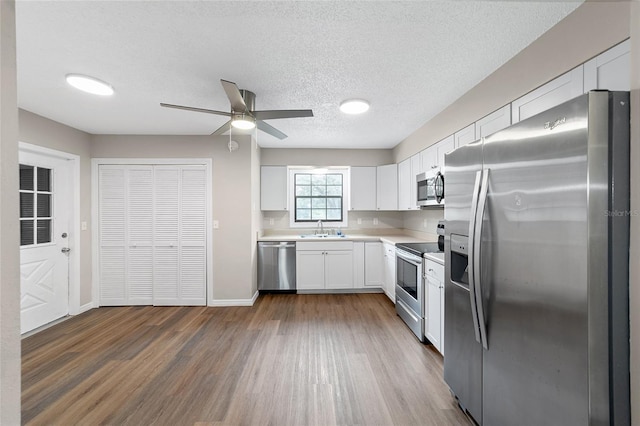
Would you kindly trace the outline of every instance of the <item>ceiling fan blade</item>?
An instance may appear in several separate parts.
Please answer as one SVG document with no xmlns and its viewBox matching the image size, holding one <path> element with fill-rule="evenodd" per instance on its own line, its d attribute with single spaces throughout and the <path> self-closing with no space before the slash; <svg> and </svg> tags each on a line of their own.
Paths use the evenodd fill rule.
<svg viewBox="0 0 640 426">
<path fill-rule="evenodd" d="M 224 124 L 212 133 L 211 135 L 221 135 L 229 131 L 231 127 L 231 119 Z"/>
<path fill-rule="evenodd" d="M 287 135 L 280 131 L 274 127 L 262 121 L 256 120 L 257 128 L 281 140 L 287 138 Z"/>
<path fill-rule="evenodd" d="M 243 112 L 247 111 L 247 107 L 243 98 L 240 91 L 235 83 L 231 82 L 221 79 L 221 83 L 231 104 L 232 110 L 236 112 Z"/>
<path fill-rule="evenodd" d="M 286 118 L 309 117 L 313 117 L 313 111 L 308 109 L 306 110 L 273 110 L 257 111 L 253 111 L 252 114 L 256 119 L 260 120 L 277 119 Z"/>
<path fill-rule="evenodd" d="M 227 112 L 212 110 L 193 107 L 184 106 L 164 103 L 160 103 L 160 106 L 170 108 L 185 110 L 205 113 L 214 114 L 218 115 L 231 116 L 231 113 Z"/>
</svg>

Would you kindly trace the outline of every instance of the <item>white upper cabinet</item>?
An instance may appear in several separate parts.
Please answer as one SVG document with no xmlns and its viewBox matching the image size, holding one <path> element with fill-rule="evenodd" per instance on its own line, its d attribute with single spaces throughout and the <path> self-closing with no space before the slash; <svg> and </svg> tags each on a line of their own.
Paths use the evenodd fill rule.
<svg viewBox="0 0 640 426">
<path fill-rule="evenodd" d="M 438 168 L 442 172 L 444 168 L 444 156 L 455 149 L 455 142 L 454 135 L 452 135 L 437 143 L 436 146 L 437 150 Z"/>
<path fill-rule="evenodd" d="M 377 182 L 376 210 L 398 210 L 398 164 L 390 164 L 377 167 Z"/>
<path fill-rule="evenodd" d="M 630 91 L 630 39 L 626 41 L 617 45 L 594 58 L 584 64 L 584 91 L 585 93 L 591 90 L 605 90 Z"/>
<path fill-rule="evenodd" d="M 398 210 L 417 210 L 417 192 L 416 175 L 420 173 L 420 154 L 415 154 L 415 155 L 405 160 L 398 164 Z"/>
<path fill-rule="evenodd" d="M 477 139 L 480 139 L 490 135 L 511 125 L 511 105 L 508 104 L 479 120 L 475 123 L 475 132 Z"/>
<path fill-rule="evenodd" d="M 437 147 L 435 143 L 419 153 L 420 159 L 420 166 L 421 172 L 429 172 L 434 170 L 438 168 L 438 162 Z"/>
<path fill-rule="evenodd" d="M 583 93 L 584 69 L 583 65 L 581 65 L 512 102 L 512 122 L 516 123 L 542 112 L 576 97 Z"/>
<path fill-rule="evenodd" d="M 376 210 L 377 174 L 377 167 L 351 167 L 350 204 L 350 210 L 357 211 L 371 211 Z"/>
<path fill-rule="evenodd" d="M 409 158 L 398 164 L 398 210 L 411 210 L 410 193 L 411 159 Z"/>
<path fill-rule="evenodd" d="M 454 141 L 454 147 L 458 148 L 474 141 L 477 140 L 475 128 L 475 124 L 471 124 L 457 132 L 453 135 Z"/>
<path fill-rule="evenodd" d="M 288 198 L 287 193 L 288 181 L 287 166 L 261 166 L 261 211 L 286 211 L 288 208 Z"/>
</svg>

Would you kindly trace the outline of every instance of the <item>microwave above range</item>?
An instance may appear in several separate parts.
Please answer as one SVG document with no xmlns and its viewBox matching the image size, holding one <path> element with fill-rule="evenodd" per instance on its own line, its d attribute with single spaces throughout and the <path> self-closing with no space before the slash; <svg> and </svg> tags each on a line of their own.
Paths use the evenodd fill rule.
<svg viewBox="0 0 640 426">
<path fill-rule="evenodd" d="M 444 176 L 439 172 L 431 172 L 418 174 L 416 178 L 417 180 L 417 205 L 421 207 L 430 206 L 443 206 L 444 194 Z"/>
</svg>

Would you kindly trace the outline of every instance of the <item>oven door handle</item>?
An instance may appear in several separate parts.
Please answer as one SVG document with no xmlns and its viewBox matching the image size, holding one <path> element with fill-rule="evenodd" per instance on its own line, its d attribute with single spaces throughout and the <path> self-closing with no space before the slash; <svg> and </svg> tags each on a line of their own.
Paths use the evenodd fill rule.
<svg viewBox="0 0 640 426">
<path fill-rule="evenodd" d="M 417 266 L 421 265 L 422 261 L 422 259 L 410 255 L 406 255 L 398 250 L 396 252 L 396 256 L 412 264 Z"/>
</svg>

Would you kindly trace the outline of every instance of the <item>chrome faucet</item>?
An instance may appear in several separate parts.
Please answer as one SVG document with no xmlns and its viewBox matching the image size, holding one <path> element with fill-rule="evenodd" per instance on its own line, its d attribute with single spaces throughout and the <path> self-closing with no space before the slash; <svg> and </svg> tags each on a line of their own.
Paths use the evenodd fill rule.
<svg viewBox="0 0 640 426">
<path fill-rule="evenodd" d="M 320 234 L 324 234 L 324 230 L 322 220 L 318 220 L 317 224 L 320 229 Z M 316 232 L 317 234 L 317 229 Z"/>
</svg>

